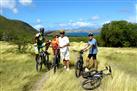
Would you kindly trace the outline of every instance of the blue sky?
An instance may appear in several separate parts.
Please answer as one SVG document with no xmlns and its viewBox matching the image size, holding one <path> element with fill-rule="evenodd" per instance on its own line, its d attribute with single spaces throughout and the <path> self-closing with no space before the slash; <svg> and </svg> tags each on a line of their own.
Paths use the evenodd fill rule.
<svg viewBox="0 0 137 91">
<path fill-rule="evenodd" d="M 22 20 L 28 23 L 37 29 L 40 27 L 44 27 L 49 30 L 56 29 L 72 29 L 82 27 L 89 27 L 98 28 L 102 26 L 102 24 L 106 23 L 113 20 L 126 20 L 132 22 L 136 22 L 136 15 L 137 9 L 136 5 L 137 1 L 135 0 L 0 0 L 0 14 L 6 17 L 13 19 L 17 19 Z"/>
</svg>

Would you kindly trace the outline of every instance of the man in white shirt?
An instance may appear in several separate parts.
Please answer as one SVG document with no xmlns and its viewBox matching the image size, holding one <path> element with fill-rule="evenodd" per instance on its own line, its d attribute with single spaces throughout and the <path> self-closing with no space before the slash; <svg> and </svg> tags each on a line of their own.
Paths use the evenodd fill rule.
<svg viewBox="0 0 137 91">
<path fill-rule="evenodd" d="M 62 59 L 64 64 L 64 68 L 68 71 L 69 71 L 69 60 L 70 62 L 69 54 L 69 46 L 70 46 L 69 42 L 69 38 L 66 36 L 65 35 L 65 31 L 61 30 L 63 31 L 60 31 L 59 44 L 60 49 L 61 59 Z"/>
</svg>

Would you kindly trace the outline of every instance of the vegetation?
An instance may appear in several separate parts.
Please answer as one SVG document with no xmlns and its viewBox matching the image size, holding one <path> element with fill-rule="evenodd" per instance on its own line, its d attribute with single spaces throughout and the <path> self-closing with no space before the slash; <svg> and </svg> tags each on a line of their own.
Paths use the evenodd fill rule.
<svg viewBox="0 0 137 91">
<path fill-rule="evenodd" d="M 33 37 L 36 32 L 36 30 L 26 23 L 16 20 L 10 20 L 2 16 L 0 16 L 0 41 L 0 50 L 1 48 L 0 55 L 0 90 L 5 91 L 32 91 L 36 88 L 34 84 L 38 82 L 37 81 L 41 79 L 42 75 L 44 74 L 48 75 L 48 78 L 41 85 L 40 83 L 41 89 L 40 87 L 39 91 L 83 91 L 83 88 L 81 87 L 81 83 L 84 79 L 82 78 L 77 79 L 74 74 L 74 68 L 72 67 L 70 71 L 66 72 L 63 68 L 59 69 L 57 73 L 55 74 L 54 75 L 52 70 L 46 73 L 46 70 L 43 69 L 40 73 L 36 72 L 35 67 L 34 54 L 33 45 L 29 43 L 32 41 Z M 137 67 L 137 61 L 136 63 L 137 55 L 137 49 L 135 48 L 108 48 L 109 47 L 137 47 L 137 24 L 130 23 L 126 21 L 113 21 L 110 23 L 104 24 L 101 31 L 101 36 L 95 36 L 98 42 L 98 46 L 107 46 L 107 48 L 99 47 L 98 60 L 99 64 L 99 70 L 104 68 L 105 66 L 109 64 L 112 66 L 113 72 L 113 79 L 109 77 L 103 80 L 102 85 L 94 91 L 137 91 L 137 71 L 136 73 Z M 70 37 L 70 59 L 71 59 L 70 63 L 73 65 L 75 64 L 76 60 L 78 54 L 73 52 L 72 50 L 75 49 L 79 50 L 82 49 L 85 44 L 88 40 L 88 38 L 86 37 Z M 53 35 L 59 32 L 52 32 L 48 37 L 48 39 L 52 39 Z M 50 58 L 51 62 L 52 60 L 53 55 L 52 53 L 52 49 L 50 48 L 49 52 L 51 53 Z M 84 55 L 84 60 L 85 60 L 88 53 L 87 51 Z M 20 52 L 17 50 L 19 48 Z M 8 42 L 4 42 L 4 41 L 8 41 Z M 25 54 L 24 52 L 23 50 L 25 50 Z M 12 43 L 10 42 L 9 41 L 12 41 Z"/>
<path fill-rule="evenodd" d="M 137 81 L 136 83 L 137 77 L 136 79 L 137 74 L 136 69 L 137 71 L 137 61 L 136 63 L 137 53 L 136 54 L 137 49 L 135 48 L 106 48 L 103 47 L 99 48 L 98 60 L 99 64 L 99 70 L 103 69 L 106 65 L 110 64 L 113 70 L 113 78 L 109 77 L 106 77 L 103 81 L 100 87 L 94 90 L 95 91 L 136 91 L 137 89 Z M 40 91 L 84 91 L 82 87 L 81 88 L 81 84 L 83 80 L 83 78 L 79 78 L 79 79 L 75 77 L 74 70 L 72 67 L 71 70 L 68 72 L 64 71 L 64 69 L 60 69 L 57 73 L 58 74 L 53 74 L 53 72 L 50 72 L 49 77 L 50 78 L 46 80 L 44 84 L 45 84 L 41 89 Z M 74 49 L 80 50 L 85 44 L 86 43 L 78 43 L 72 42 L 74 43 L 71 43 L 71 58 L 71 62 L 72 64 L 76 62 L 76 58 L 78 54 L 73 52 L 72 51 Z M 84 60 L 86 59 L 87 53 L 85 53 L 84 56 Z M 131 57 L 132 55 L 132 59 Z"/>
<path fill-rule="evenodd" d="M 6 41 L 13 42 L 18 45 L 19 52 L 20 51 L 24 51 L 25 47 L 26 47 L 27 43 L 31 43 L 33 40 L 33 38 L 37 31 L 32 27 L 28 24 L 24 22 L 17 20 L 11 20 L 6 18 L 2 16 L 0 16 L 0 41 Z"/>
<path fill-rule="evenodd" d="M 72 67 L 70 71 L 66 72 L 63 68 L 59 69 L 58 70 L 56 74 L 53 73 L 53 69 L 48 72 L 43 68 L 42 72 L 38 73 L 37 73 L 35 69 L 35 65 L 34 56 L 29 53 L 33 53 L 33 50 L 31 46 L 27 47 L 27 53 L 23 54 L 24 53 L 18 53 L 16 45 L 7 43 L 8 42 L 0 42 L 1 51 L 0 54 L 1 55 L 0 60 L 0 82 L 1 82 L 0 86 L 2 91 L 12 91 L 10 90 L 19 91 L 35 91 L 34 87 L 35 88 L 38 88 L 33 84 L 37 83 L 37 80 L 40 80 L 43 74 L 47 75 L 43 77 L 46 77 L 48 74 L 48 76 L 45 81 L 41 84 L 39 91 L 84 91 L 81 85 L 83 78 L 76 78 L 74 72 L 74 68 Z M 104 68 L 105 66 L 109 64 L 112 66 L 113 72 L 113 79 L 110 77 L 103 79 L 103 81 L 100 87 L 95 90 L 96 91 L 137 91 L 137 81 L 136 83 L 137 77 L 136 79 L 137 74 L 136 69 L 137 71 L 137 61 L 136 63 L 137 55 L 137 49 L 135 48 L 108 48 L 100 47 L 99 49 L 98 58 L 99 66 L 99 70 Z M 75 49 L 79 50 L 86 44 L 83 42 L 78 43 L 74 42 L 71 42 L 70 51 L 71 64 L 75 64 L 76 60 L 76 58 L 78 54 L 73 52 L 72 50 Z M 86 57 L 88 52 L 84 54 L 84 61 Z M 52 49 L 49 50 L 52 56 Z M 50 59 L 52 62 L 52 58 L 50 55 Z"/>
<path fill-rule="evenodd" d="M 101 31 L 101 37 L 104 42 L 104 46 L 111 47 L 137 47 L 137 24 L 126 22 L 128 21 L 113 21 L 110 23 L 104 24 Z"/>
</svg>

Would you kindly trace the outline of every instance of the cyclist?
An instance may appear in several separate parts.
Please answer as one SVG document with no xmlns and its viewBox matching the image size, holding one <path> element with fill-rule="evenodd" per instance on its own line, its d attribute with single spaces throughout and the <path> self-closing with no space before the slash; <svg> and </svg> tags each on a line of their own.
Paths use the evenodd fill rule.
<svg viewBox="0 0 137 91">
<path fill-rule="evenodd" d="M 83 51 L 85 51 L 89 49 L 89 53 L 87 58 L 86 61 L 86 66 L 85 71 L 89 71 L 89 69 L 88 69 L 90 64 L 89 63 L 89 62 L 92 56 L 93 62 L 93 67 L 97 69 L 97 60 L 96 59 L 98 58 L 96 58 L 98 50 L 97 46 L 97 42 L 95 38 L 93 37 L 93 33 L 89 33 L 88 35 L 89 39 L 88 43 L 86 45 L 82 50 Z"/>
<path fill-rule="evenodd" d="M 46 41 L 44 33 L 44 28 L 40 28 L 39 34 L 38 32 L 35 36 L 34 43 L 35 54 L 36 54 L 35 60 L 37 60 L 37 59 L 39 55 L 40 50 L 42 47 L 42 50 L 46 51 L 44 52 L 48 54 L 47 51 L 48 48 L 50 44 L 49 43 L 51 42 L 47 41 Z"/>
<path fill-rule="evenodd" d="M 63 30 L 60 31 L 59 44 L 60 49 L 61 59 L 62 59 L 64 64 L 64 68 L 68 71 L 69 71 L 69 59 L 70 61 L 69 56 L 69 44 L 70 46 L 69 42 L 69 38 L 66 36 L 65 35 L 65 31 Z"/>
</svg>

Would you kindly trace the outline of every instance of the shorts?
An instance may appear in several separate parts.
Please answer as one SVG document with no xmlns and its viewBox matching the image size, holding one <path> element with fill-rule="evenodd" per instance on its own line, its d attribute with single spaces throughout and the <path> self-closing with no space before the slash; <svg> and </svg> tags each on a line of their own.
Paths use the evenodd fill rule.
<svg viewBox="0 0 137 91">
<path fill-rule="evenodd" d="M 69 53 L 68 49 L 67 51 L 63 52 L 60 52 L 61 58 L 63 60 L 70 60 Z"/>
<path fill-rule="evenodd" d="M 90 60 L 92 56 L 94 61 L 95 58 L 96 60 L 96 54 L 89 54 L 88 57 Z"/>
<path fill-rule="evenodd" d="M 43 43 L 40 47 L 39 49 L 39 46 L 36 44 L 34 44 L 34 46 L 35 54 L 39 54 L 40 50 L 45 50 L 45 43 Z"/>
</svg>

